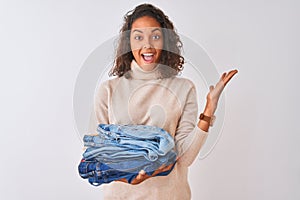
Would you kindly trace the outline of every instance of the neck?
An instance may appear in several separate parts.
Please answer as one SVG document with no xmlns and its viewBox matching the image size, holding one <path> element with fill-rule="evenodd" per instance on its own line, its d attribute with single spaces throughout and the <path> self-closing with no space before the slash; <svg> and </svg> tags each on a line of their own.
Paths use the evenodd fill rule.
<svg viewBox="0 0 300 200">
<path fill-rule="evenodd" d="M 157 64 L 146 64 L 148 65 L 144 65 L 140 66 L 144 71 L 151 71 L 156 68 Z"/>
<path fill-rule="evenodd" d="M 146 65 L 142 67 L 137 64 L 135 60 L 132 60 L 131 67 L 131 71 L 129 72 L 131 77 L 135 79 L 158 79 L 160 76 L 159 70 L 158 69 L 159 65 L 152 66 L 150 65 Z"/>
</svg>

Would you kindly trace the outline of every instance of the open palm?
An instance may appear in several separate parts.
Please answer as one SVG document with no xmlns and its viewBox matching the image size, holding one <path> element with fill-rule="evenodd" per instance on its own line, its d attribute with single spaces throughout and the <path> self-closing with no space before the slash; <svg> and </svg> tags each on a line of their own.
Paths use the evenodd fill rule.
<svg viewBox="0 0 300 200">
<path fill-rule="evenodd" d="M 210 91 L 209 92 L 207 95 L 207 103 L 212 111 L 212 113 L 214 113 L 217 107 L 218 101 L 222 92 L 226 85 L 231 79 L 238 71 L 236 70 L 232 70 L 227 73 L 223 73 L 220 79 L 215 86 L 211 85 L 209 88 Z"/>
</svg>

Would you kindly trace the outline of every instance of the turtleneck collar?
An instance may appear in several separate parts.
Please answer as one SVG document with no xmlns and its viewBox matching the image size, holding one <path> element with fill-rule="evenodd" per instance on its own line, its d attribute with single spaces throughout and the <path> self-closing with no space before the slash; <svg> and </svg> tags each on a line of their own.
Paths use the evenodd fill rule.
<svg viewBox="0 0 300 200">
<path fill-rule="evenodd" d="M 153 79 L 157 79 L 161 78 L 161 75 L 159 71 L 159 63 L 153 70 L 149 71 L 146 71 L 141 68 L 136 62 L 135 60 L 132 60 L 131 65 L 131 70 L 129 72 L 132 79 L 142 79 L 146 80 Z"/>
</svg>

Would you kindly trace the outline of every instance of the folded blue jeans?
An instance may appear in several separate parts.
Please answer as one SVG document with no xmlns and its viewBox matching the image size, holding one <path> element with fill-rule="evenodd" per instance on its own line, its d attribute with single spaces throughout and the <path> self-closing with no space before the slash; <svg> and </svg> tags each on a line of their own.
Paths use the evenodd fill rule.
<svg viewBox="0 0 300 200">
<path fill-rule="evenodd" d="M 126 179 L 129 184 L 138 175 L 141 170 L 145 171 L 148 175 L 152 175 L 160 166 L 173 166 L 170 170 L 160 173 L 159 176 L 168 175 L 172 170 L 176 162 L 177 155 L 174 149 L 175 144 L 171 135 L 163 129 L 154 126 L 142 125 L 127 125 L 105 124 L 98 124 L 98 135 L 85 135 L 83 139 L 84 144 L 87 148 L 83 154 L 83 158 L 78 167 L 79 173 L 82 178 L 88 178 L 89 182 L 94 185 L 100 185 L 103 183 L 108 183 L 115 180 Z"/>
<path fill-rule="evenodd" d="M 114 160 L 121 159 L 131 157 L 142 156 L 151 161 L 155 161 L 159 155 L 163 156 L 173 148 L 174 148 L 174 141 L 171 135 L 163 129 L 158 127 L 146 125 L 127 125 L 105 124 L 99 124 L 98 128 L 97 130 L 99 134 L 97 136 L 85 135 L 83 139 L 84 145 L 91 148 L 90 150 L 85 152 L 83 156 L 87 159 L 90 159 L 98 155 L 102 155 L 103 158 L 111 159 L 112 157 Z"/>
<path fill-rule="evenodd" d="M 167 166 L 173 163 L 175 163 L 177 156 L 176 152 L 174 150 L 170 150 L 165 156 L 160 156 L 154 161 L 150 161 L 148 160 L 143 156 L 136 157 L 132 158 L 128 158 L 116 161 L 112 159 L 103 159 L 100 155 L 91 159 L 84 159 L 88 161 L 89 160 L 96 160 L 102 163 L 104 163 L 108 166 L 116 170 L 130 172 L 134 173 L 138 173 L 139 171 L 144 170 L 145 172 L 149 172 L 154 171 L 160 167 L 161 165 Z"/>
<path fill-rule="evenodd" d="M 126 179 L 128 183 L 131 183 L 134 178 L 136 178 L 138 174 L 138 172 L 128 172 L 116 170 L 111 168 L 105 164 L 98 161 L 94 159 L 86 161 L 83 158 L 78 167 L 79 173 L 82 178 L 87 179 L 88 179 L 89 183 L 95 186 L 98 186 L 105 183 L 108 183 L 122 179 Z M 157 174 L 154 176 L 165 176 L 169 174 L 173 169 L 175 165 L 175 163 L 173 163 L 170 169 L 166 171 Z M 150 176 L 155 172 L 153 171 L 146 173 Z"/>
</svg>

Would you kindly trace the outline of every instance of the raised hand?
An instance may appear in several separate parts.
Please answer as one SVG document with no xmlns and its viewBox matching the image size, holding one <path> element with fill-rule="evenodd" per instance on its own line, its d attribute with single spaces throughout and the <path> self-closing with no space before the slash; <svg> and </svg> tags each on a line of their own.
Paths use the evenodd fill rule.
<svg viewBox="0 0 300 200">
<path fill-rule="evenodd" d="M 223 73 L 220 79 L 216 85 L 215 86 L 211 85 L 209 88 L 210 90 L 207 96 L 207 101 L 206 108 L 211 115 L 213 115 L 217 107 L 220 96 L 224 88 L 231 79 L 238 71 L 239 70 L 232 70 L 227 73 Z"/>
</svg>

